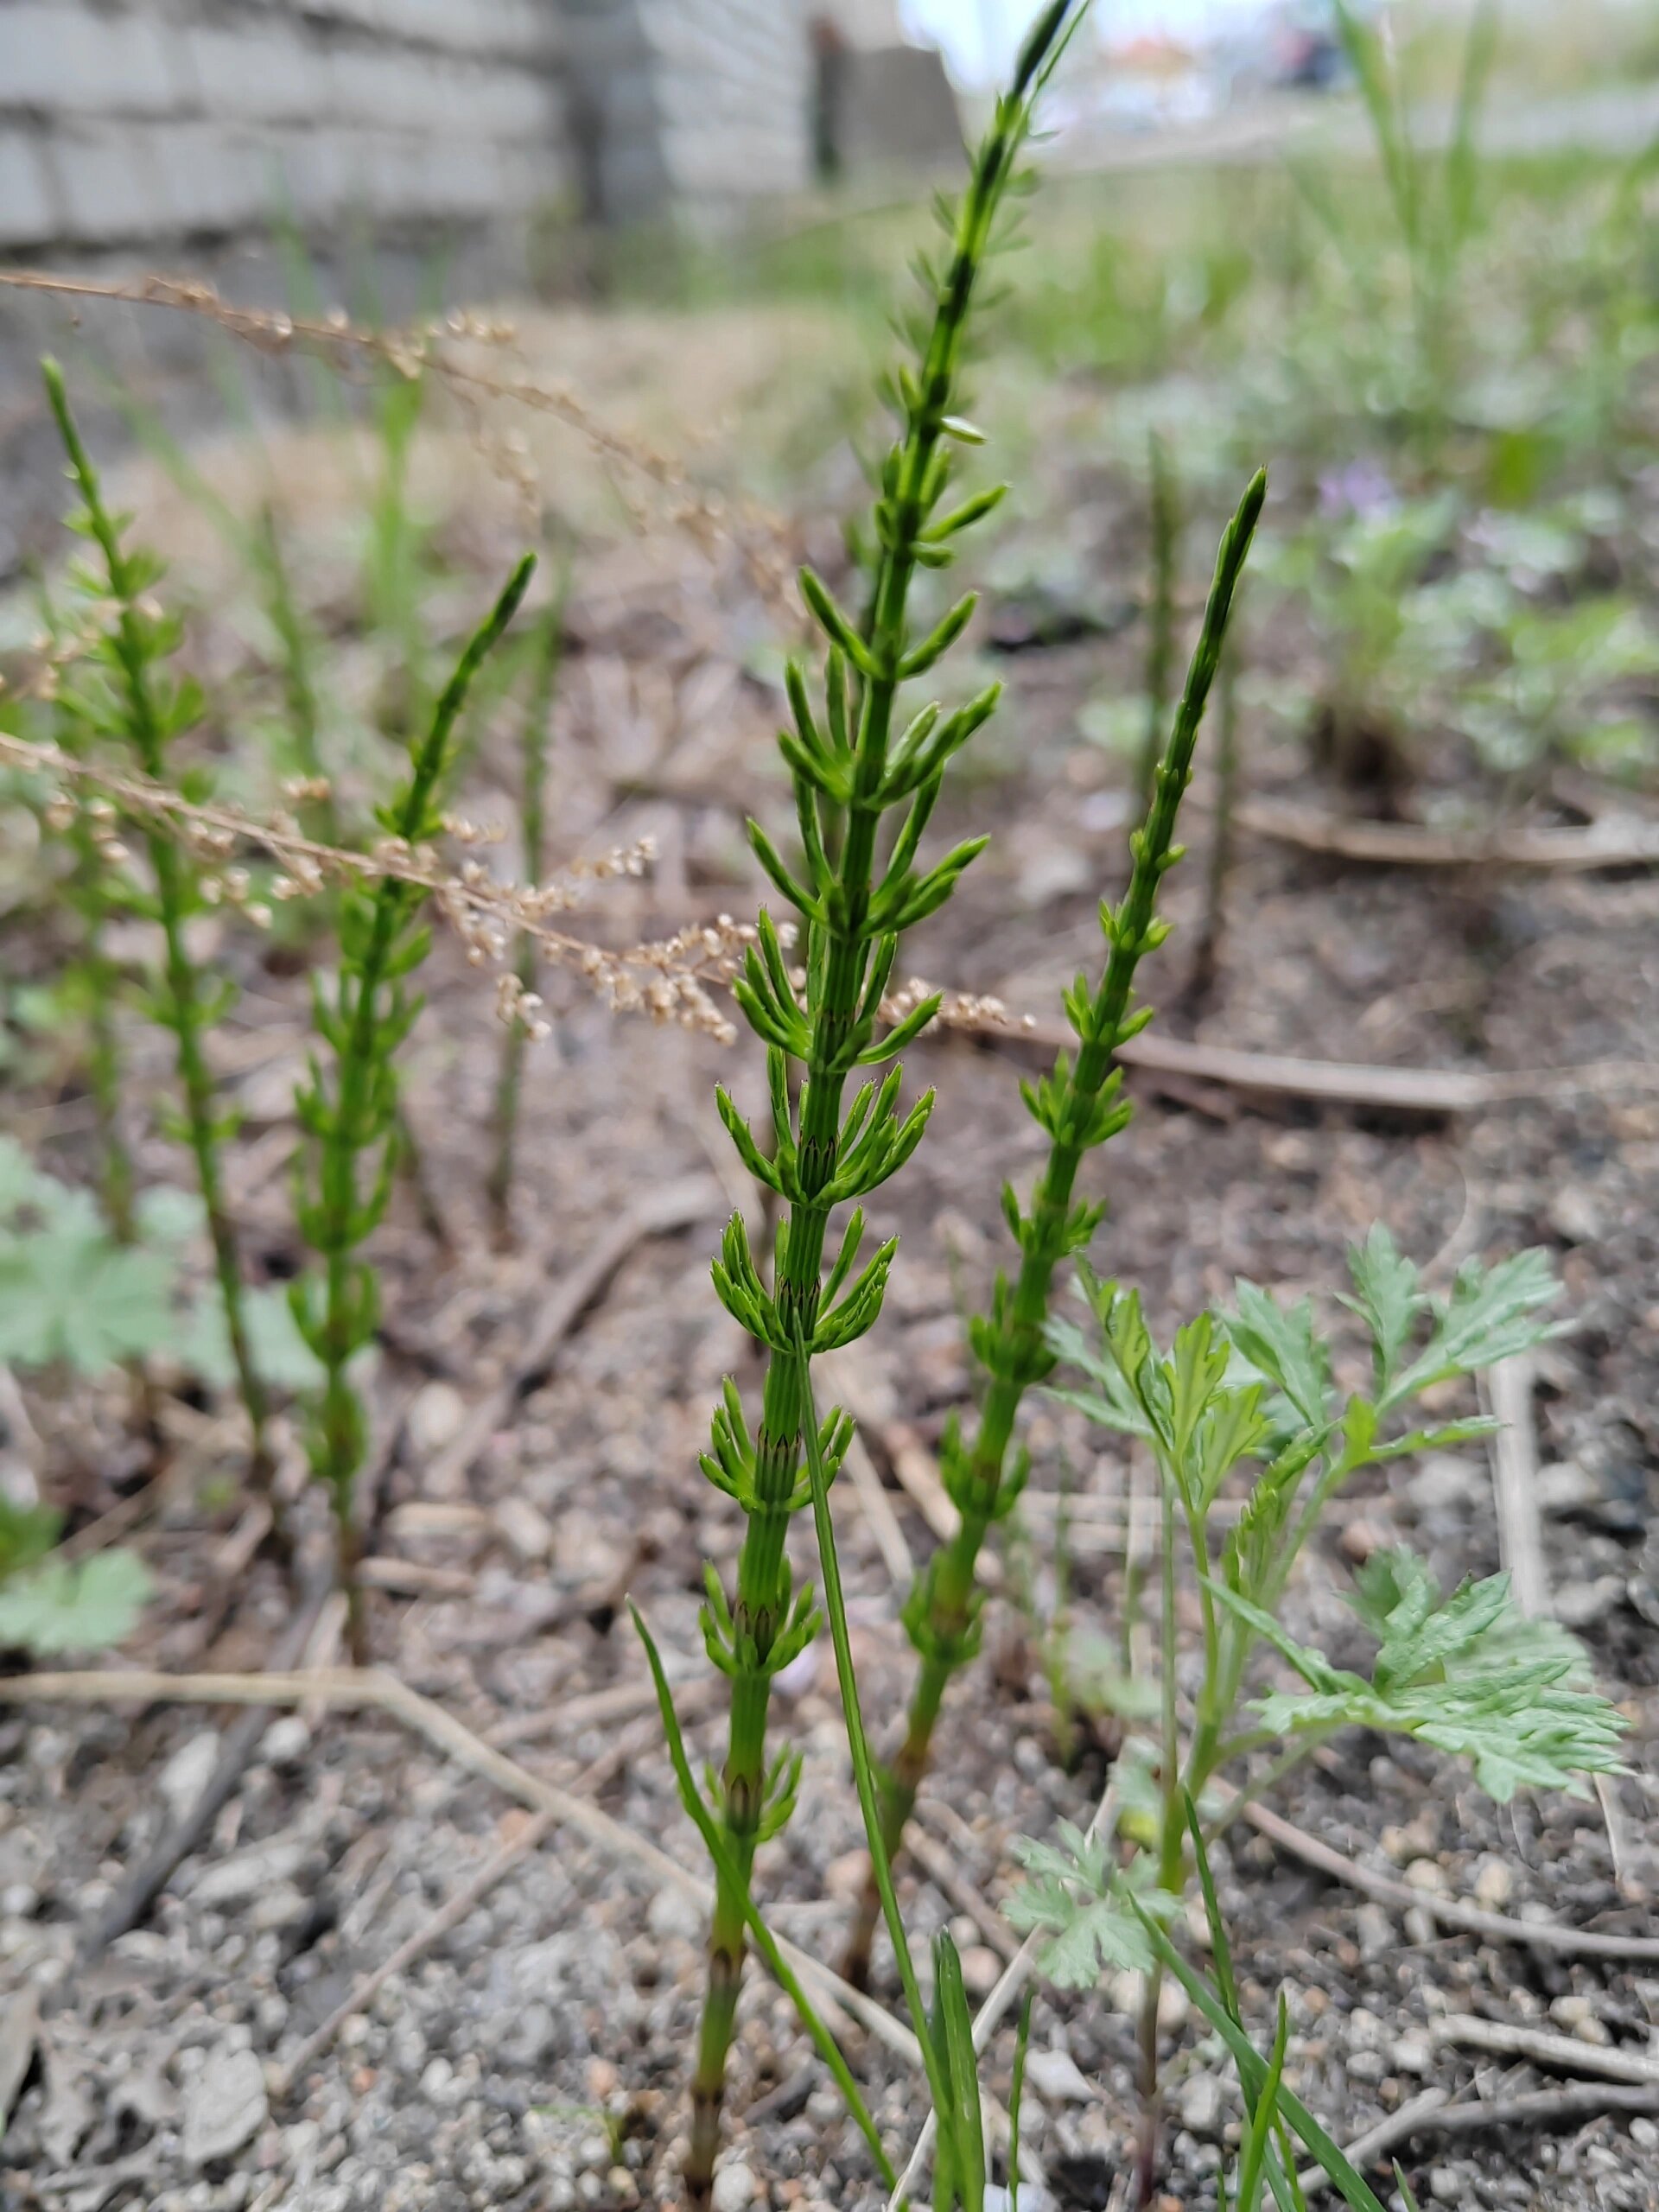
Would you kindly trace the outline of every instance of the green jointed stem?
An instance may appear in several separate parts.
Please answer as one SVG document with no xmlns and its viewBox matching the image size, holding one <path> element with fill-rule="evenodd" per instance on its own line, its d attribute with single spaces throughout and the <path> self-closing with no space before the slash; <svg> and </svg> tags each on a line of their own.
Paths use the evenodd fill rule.
<svg viewBox="0 0 1659 2212">
<path fill-rule="evenodd" d="M 1049 1153 L 1028 1211 L 1022 1214 L 1011 1188 L 1004 1192 L 1004 1212 L 1022 1254 L 1015 1284 L 999 1275 L 990 1313 L 971 1325 L 972 1348 L 988 1378 L 978 1432 L 969 1446 L 950 1428 L 941 1448 L 941 1475 L 961 1517 L 958 1530 L 918 1578 L 905 1607 L 905 1624 L 921 1661 L 902 1745 L 887 1780 L 884 1830 L 889 1853 L 896 1853 L 928 1763 L 934 1728 L 950 1679 L 976 1650 L 980 1623 L 974 1575 L 980 1548 L 991 1525 L 1011 1510 L 1026 1478 L 1024 1455 L 1007 1466 L 1016 1420 L 1025 1393 L 1053 1367 L 1043 1333 L 1056 1269 L 1089 1242 L 1103 1209 L 1072 1200 L 1083 1156 L 1127 1124 L 1116 1051 L 1150 1020 L 1150 1008 L 1133 1009 L 1134 980 L 1139 963 L 1167 933 L 1154 911 L 1160 881 L 1181 855 L 1173 834 L 1233 599 L 1265 494 L 1265 476 L 1256 475 L 1224 536 L 1202 629 L 1154 787 L 1148 818 L 1131 839 L 1132 873 L 1119 906 L 1103 906 L 1101 921 L 1109 951 L 1093 995 L 1081 974 L 1065 995 L 1065 1009 L 1080 1041 L 1075 1060 L 1062 1052 L 1050 1077 L 1024 1090 L 1027 1106 L 1050 1138 Z M 866 1976 L 875 1915 L 867 1893 L 847 1964 L 853 1979 Z"/>
<path fill-rule="evenodd" d="M 323 1262 L 321 1278 L 296 1284 L 292 1300 L 298 1326 L 324 1369 L 308 1440 L 314 1473 L 327 1488 L 334 1516 L 341 1581 L 347 1592 L 353 1657 L 366 1657 L 365 1630 L 356 1572 L 358 1536 L 353 1513 L 353 1490 L 366 1447 L 366 1422 L 348 1367 L 373 1336 L 378 1319 L 376 1274 L 356 1254 L 385 1213 L 396 1162 L 398 1095 L 396 1054 L 420 1010 L 403 983 L 424 957 L 429 938 L 417 921 L 424 894 L 419 887 L 384 876 L 370 889 L 355 886 L 342 896 L 340 911 L 340 969 L 331 1004 L 320 987 L 314 995 L 314 1023 L 334 1056 L 330 1077 L 314 1058 L 309 1083 L 296 1095 L 296 1112 L 312 1142 L 296 1209 L 302 1233 Z M 409 779 L 379 818 L 387 835 L 410 847 L 429 840 L 440 829 L 437 800 L 458 716 L 476 671 L 507 626 L 527 587 L 535 561 L 527 556 L 463 653 L 434 711 L 428 734 L 413 753 Z M 364 1167 L 372 1170 L 366 1193 L 360 1182 Z"/>
<path fill-rule="evenodd" d="M 163 960 L 154 1005 L 176 1040 L 176 1068 L 183 1101 L 182 1133 L 194 1160 L 231 1353 L 251 1431 L 251 1471 L 256 1484 L 264 1487 L 270 1473 L 265 1437 L 267 1396 L 248 1344 L 238 1254 L 224 1195 L 219 1147 L 229 1125 L 218 1109 L 202 1039 L 226 1005 L 225 986 L 205 987 L 184 943 L 187 921 L 199 904 L 190 864 L 164 831 L 153 829 L 143 833 L 155 884 L 153 914 L 163 934 Z M 174 625 L 146 610 L 143 601 L 160 572 L 153 560 L 124 549 L 119 526 L 105 505 L 99 479 L 73 420 L 60 365 L 48 358 L 41 364 L 47 394 L 85 510 L 79 525 L 100 550 L 117 620 L 103 652 L 116 683 L 121 731 L 149 779 L 165 782 L 168 744 L 194 717 L 188 692 L 161 683 L 156 671 L 176 636 Z"/>
<path fill-rule="evenodd" d="M 866 1195 L 904 1164 L 919 1141 L 932 1100 L 925 1096 L 902 1121 L 896 1110 L 899 1070 L 862 1089 L 843 1118 L 845 1084 L 855 1069 L 890 1058 L 932 1018 L 931 1001 L 877 1042 L 880 1004 L 903 931 L 941 906 L 983 841 L 961 845 L 925 874 L 912 866 L 950 758 L 993 711 L 995 690 L 946 717 L 930 707 L 897 734 L 893 721 L 900 685 L 928 671 L 965 627 L 974 601 L 961 601 L 927 638 L 912 641 L 908 606 L 918 569 L 950 565 L 952 537 L 989 510 L 989 493 L 938 515 L 957 445 L 979 439 L 954 413 L 969 307 L 1046 68 L 1081 15 L 1074 0 L 1053 0 L 1034 29 L 973 167 L 943 270 L 925 271 L 933 309 L 917 364 L 897 379 L 902 432 L 886 461 L 874 518 L 877 553 L 868 618 L 855 624 L 810 571 L 802 575 L 803 597 L 830 644 L 822 720 L 798 665 L 789 671 L 794 728 L 779 741 L 793 776 L 807 880 L 796 880 L 756 823 L 749 830 L 757 857 L 803 924 L 806 988 L 798 995 L 769 920 L 735 989 L 748 1020 L 768 1046 L 775 1150 L 766 1155 L 721 1092 L 721 1110 L 746 1166 L 785 1203 L 771 1292 L 756 1271 L 741 1216 L 729 1224 L 715 1279 L 722 1300 L 769 1355 L 759 1427 L 752 1441 L 735 1386 L 728 1384 L 703 1471 L 747 1516 L 734 1592 L 729 1599 L 711 1567 L 703 1624 L 709 1655 L 732 1682 L 727 1756 L 715 1805 L 732 1871 L 717 1878 L 707 1989 L 692 2088 L 691 2142 L 684 2177 L 693 2203 L 708 2201 L 718 2147 L 725 2070 L 744 1956 L 746 1896 L 756 1847 L 788 1820 L 800 1761 L 786 1751 L 768 1765 L 766 1737 L 772 1677 L 806 1646 L 817 1625 L 809 1592 L 795 1592 L 785 1545 L 789 1520 L 809 1497 L 799 1475 L 804 1405 L 797 1343 L 810 1355 L 853 1340 L 875 1321 L 893 1248 L 885 1245 L 854 1278 L 863 1217 L 855 1211 L 826 1281 L 823 1249 L 831 1211 Z M 881 817 L 904 804 L 907 817 L 884 858 L 878 855 Z M 821 1446 L 833 1471 L 849 1432 L 835 1422 Z M 791 1063 L 804 1071 L 791 1096 Z"/>
<path fill-rule="evenodd" d="M 1163 439 L 1154 431 L 1149 441 L 1152 571 L 1147 665 L 1147 726 L 1137 771 L 1135 797 L 1143 811 L 1152 801 L 1154 778 L 1166 730 L 1174 652 L 1174 601 L 1179 529 L 1179 517 L 1177 488 Z"/>
<path fill-rule="evenodd" d="M 521 836 L 523 879 L 531 885 L 539 882 L 546 864 L 546 788 L 549 727 L 563 653 L 564 614 L 569 579 L 567 569 L 547 613 L 540 636 L 535 640 L 532 680 L 522 733 Z M 487 1196 L 499 1230 L 505 1229 L 514 1169 L 514 1155 L 526 1031 L 522 1020 L 513 1020 L 505 1036 L 494 1109 L 497 1150 L 487 1182 Z M 531 932 L 521 931 L 516 954 L 516 973 L 523 992 L 534 992 L 537 976 L 537 946 Z"/>
<path fill-rule="evenodd" d="M 766 1967 L 791 1999 L 834 2077 L 849 2112 L 866 2139 L 885 2183 L 892 2189 L 898 2179 L 873 2120 L 844 2057 L 785 1960 L 728 1858 L 721 1831 L 696 1787 L 660 1652 L 638 1606 L 629 1600 L 629 1609 L 646 1653 L 682 1801 L 700 1833 L 719 1873 L 744 1891 L 746 1920 L 751 1936 Z"/>
</svg>

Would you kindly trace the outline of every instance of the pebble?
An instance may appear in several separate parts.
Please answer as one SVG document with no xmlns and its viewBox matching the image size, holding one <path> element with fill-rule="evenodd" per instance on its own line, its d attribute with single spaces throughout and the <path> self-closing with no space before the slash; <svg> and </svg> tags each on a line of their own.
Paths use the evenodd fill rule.
<svg viewBox="0 0 1659 2212">
<path fill-rule="evenodd" d="M 1018 2191 L 1017 2202 L 1019 2212 L 1057 2212 L 1056 2200 L 1047 2190 L 1035 2183 L 1022 2181 Z M 983 2192 L 983 2212 L 1009 2212 L 1011 2200 L 1009 2190 L 1000 2184 L 986 2183 Z"/>
<path fill-rule="evenodd" d="M 495 1507 L 493 1519 L 499 1533 L 521 1562 L 531 1563 L 546 1559 L 553 1549 L 554 1530 L 551 1522 L 527 1499 L 511 1494 Z"/>
<path fill-rule="evenodd" d="M 968 1994 L 976 1999 L 988 1995 L 1000 1977 L 1002 1964 L 995 1953 L 984 1944 L 971 1944 L 961 1951 L 960 1962 L 964 1986 Z"/>
<path fill-rule="evenodd" d="M 1476 1900 L 1482 1907 L 1494 1911 L 1501 1910 L 1510 1903 L 1514 1891 L 1513 1871 L 1504 1860 L 1492 1859 L 1486 1861 L 1481 1867 L 1475 1880 L 1473 1892 Z"/>
<path fill-rule="evenodd" d="M 1394 1947 L 1396 1938 L 1393 1916 L 1380 1904 L 1368 1901 L 1359 1905 L 1354 1916 L 1362 1960 L 1371 1961 L 1384 1955 Z"/>
<path fill-rule="evenodd" d="M 1214 2132 L 1221 2109 L 1221 2088 L 1214 2075 L 1201 2072 L 1192 2075 L 1182 2086 L 1179 2096 L 1179 2111 L 1182 2125 L 1196 2134 L 1205 2135 Z"/>
<path fill-rule="evenodd" d="M 296 1875 L 307 1859 L 308 1846 L 297 1840 L 276 1839 L 207 1867 L 198 1877 L 190 1893 L 193 1904 L 206 1908 L 240 1902 Z"/>
<path fill-rule="evenodd" d="M 1432 2062 L 1432 2048 L 1426 2038 L 1413 2034 L 1395 2038 L 1389 2046 L 1389 2057 L 1390 2068 L 1396 2072 L 1421 2076 L 1428 2074 Z"/>
<path fill-rule="evenodd" d="M 1444 1895 L 1448 1886 L 1446 1873 L 1436 1860 L 1419 1857 L 1410 1862 L 1405 1869 L 1404 1878 L 1408 1885 L 1421 1891 Z"/>
<path fill-rule="evenodd" d="M 289 1713 L 276 1719 L 263 1734 L 258 1749 L 258 1758 L 274 1767 L 283 1769 L 298 1766 L 304 1758 L 311 1741 L 311 1730 L 303 1718 L 298 1713 Z"/>
<path fill-rule="evenodd" d="M 712 2192 L 713 2212 L 746 2212 L 755 2198 L 753 2178 L 748 2166 L 737 2163 L 722 2167 L 715 2176 Z"/>
<path fill-rule="evenodd" d="M 1555 1594 L 1553 1609 L 1559 1622 L 1568 1629 L 1581 1630 L 1599 1622 L 1622 1600 L 1626 1587 L 1624 1577 L 1609 1574 L 1592 1580 L 1576 1580 L 1562 1584 Z"/>
<path fill-rule="evenodd" d="M 1098 2094 L 1096 2088 L 1087 2080 L 1067 2051 L 1052 2049 L 1029 2052 L 1025 2076 L 1028 2084 L 1041 2098 L 1052 2102 L 1093 2102 Z"/>
<path fill-rule="evenodd" d="M 1540 1468 L 1533 1490 L 1541 1510 L 1552 1515 L 1567 1515 L 1583 1510 L 1600 1502 L 1604 1487 L 1596 1474 L 1575 1462 L 1554 1462 Z"/>
<path fill-rule="evenodd" d="M 1630 2137 L 1639 2148 L 1649 2151 L 1659 2148 L 1659 2126 L 1648 2117 L 1637 2116 L 1631 2120 L 1630 2129 Z"/>
<path fill-rule="evenodd" d="M 1546 1217 L 1551 1228 L 1570 1246 L 1595 1243 L 1601 1233 L 1599 1211 L 1590 1192 L 1584 1185 L 1569 1184 L 1561 1187 L 1548 1203 Z"/>
<path fill-rule="evenodd" d="M 156 1783 L 175 1824 L 181 1822 L 200 1797 L 218 1759 L 220 1738 L 217 1730 L 200 1731 L 181 1744 L 162 1766 Z"/>
<path fill-rule="evenodd" d="M 405 1435 L 416 1459 L 425 1459 L 439 1452 L 456 1437 L 467 1416 L 467 1402 L 454 1385 L 435 1379 L 421 1387 L 410 1402 L 405 1418 Z M 465 1470 L 454 1495 L 466 1495 Z"/>
<path fill-rule="evenodd" d="M 199 2168 L 231 2157 L 247 2145 L 267 2122 L 269 2108 L 263 2065 L 251 2050 L 243 2049 L 213 2052 L 185 2091 L 183 2114 L 183 2155 L 188 2164 Z"/>
<path fill-rule="evenodd" d="M 699 1942 L 704 1932 L 702 1910 L 695 1900 L 675 1886 L 664 1885 L 653 1895 L 647 1910 L 647 1926 L 652 1935 L 661 1940 L 676 1938 L 690 1942 Z"/>
<path fill-rule="evenodd" d="M 1421 1469 L 1406 1487 L 1409 1503 L 1420 1512 L 1461 1504 L 1485 1490 L 1490 1481 L 1482 1461 L 1471 1455 L 1456 1456 L 1447 1453 L 1428 1454 Z"/>
</svg>

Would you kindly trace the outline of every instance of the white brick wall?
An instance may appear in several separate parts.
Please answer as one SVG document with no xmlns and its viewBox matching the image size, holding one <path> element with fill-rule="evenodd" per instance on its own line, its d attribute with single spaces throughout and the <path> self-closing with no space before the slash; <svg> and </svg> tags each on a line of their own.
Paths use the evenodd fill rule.
<svg viewBox="0 0 1659 2212">
<path fill-rule="evenodd" d="M 792 192 L 808 181 L 808 9 L 814 0 L 0 0 L 0 253 L 233 237 L 264 227 L 284 200 L 309 229 L 326 230 L 359 209 L 381 222 L 509 221 L 577 184 L 613 219 L 651 219 Z"/>
<path fill-rule="evenodd" d="M 358 209 L 385 223 L 510 222 L 569 187 L 558 39 L 562 0 L 0 0 L 0 252 L 235 235 L 267 226 L 284 196 L 307 226 L 325 230 Z"/>
</svg>

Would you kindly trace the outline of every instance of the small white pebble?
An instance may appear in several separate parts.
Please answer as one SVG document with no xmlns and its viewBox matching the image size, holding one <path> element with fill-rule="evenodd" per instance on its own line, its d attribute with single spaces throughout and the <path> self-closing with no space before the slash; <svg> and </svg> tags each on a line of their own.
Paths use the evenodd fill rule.
<svg viewBox="0 0 1659 2212">
<path fill-rule="evenodd" d="M 1476 1878 L 1473 1892 L 1476 1901 L 1484 1908 L 1493 1911 L 1500 1910 L 1509 1904 L 1513 1895 L 1514 1878 L 1511 1867 L 1503 1859 L 1491 1859 L 1482 1866 Z"/>
<path fill-rule="evenodd" d="M 715 2176 L 712 2194 L 713 2212 L 747 2212 L 754 2199 L 754 2182 L 750 2169 L 739 2163 L 722 2167 Z"/>
</svg>

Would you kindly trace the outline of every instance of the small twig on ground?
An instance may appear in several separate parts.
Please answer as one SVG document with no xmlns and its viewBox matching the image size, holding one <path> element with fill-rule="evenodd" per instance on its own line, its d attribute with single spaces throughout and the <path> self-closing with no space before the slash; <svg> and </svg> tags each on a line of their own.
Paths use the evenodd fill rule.
<svg viewBox="0 0 1659 2212">
<path fill-rule="evenodd" d="M 251 1706 L 229 1729 L 207 1782 L 189 1810 L 165 1833 L 116 1894 L 103 1915 L 84 1932 L 80 1949 L 83 1964 L 95 1961 L 112 1942 L 142 1924 L 183 1859 L 206 1838 L 217 1815 L 236 1789 L 258 1743 L 275 1715 L 275 1701 Z M 301 1602 L 271 1652 L 274 1671 L 286 1669 L 304 1647 L 328 1593 L 327 1582 L 314 1586 Z"/>
<path fill-rule="evenodd" d="M 1017 1955 L 1018 1946 L 1007 1923 L 961 1872 L 950 1851 L 923 1826 L 924 1812 L 907 1832 L 907 1848 L 937 1889 L 959 1910 L 971 1918 L 987 1945 L 1007 1964 Z"/>
<path fill-rule="evenodd" d="M 267 1707 L 296 1706 L 384 1713 L 440 1751 L 535 1811 L 548 1810 L 614 1861 L 630 1863 L 658 1884 L 675 1888 L 707 1912 L 712 1907 L 713 1888 L 603 1810 L 533 1774 L 485 1742 L 457 1718 L 380 1667 L 305 1672 L 170 1675 L 152 1670 L 90 1670 L 0 1677 L 0 1704 L 63 1702 L 92 1706 L 167 1701 Z M 856 2023 L 912 2069 L 922 2070 L 922 2055 L 912 2032 L 876 2002 L 854 1989 L 819 1961 L 779 1936 L 779 1949 L 810 1990 L 828 2025 L 840 2037 Z M 1007 2113 L 993 2106 L 993 2116 L 1006 2133 Z"/>
<path fill-rule="evenodd" d="M 1635 2116 L 1659 2114 L 1659 2085 L 1632 2085 L 1603 2082 L 1574 2082 L 1558 2091 L 1538 2092 L 1499 2101 L 1468 2101 L 1442 2107 L 1439 2111 L 1423 2115 L 1414 2133 L 1465 2134 L 1515 2127 L 1541 2129 L 1567 2126 L 1610 2112 Z"/>
<path fill-rule="evenodd" d="M 1363 1867 L 1332 1847 L 1310 1835 L 1266 1806 L 1253 1802 L 1242 1807 L 1241 1816 L 1285 1853 L 1366 1897 L 1402 1911 L 1418 1907 L 1444 1924 L 1465 1932 L 1560 1955 L 1659 1964 L 1659 1940 L 1510 1918 L 1421 1890 Z"/>
<path fill-rule="evenodd" d="M 304 2074 L 329 2047 L 349 2017 L 365 2011 L 387 1981 L 404 1971 L 466 1918 L 512 1867 L 535 1849 L 558 1825 L 558 1814 L 550 1808 L 531 1816 L 507 1843 L 493 1854 L 477 1872 L 378 1967 L 356 1983 L 346 1996 L 278 2070 L 271 2086 L 274 2098 L 279 2102 L 292 2094 Z"/>
<path fill-rule="evenodd" d="M 1485 1380 L 1491 1413 L 1502 1425 L 1492 1440 L 1493 1475 L 1501 1561 L 1510 1575 L 1512 1593 L 1518 1609 L 1530 1618 L 1548 1618 L 1554 1610 L 1537 1500 L 1538 1453 L 1534 1410 L 1535 1362 L 1526 1352 L 1495 1365 Z M 1624 1889 L 1632 1879 L 1634 1853 L 1613 1776 L 1596 1774 L 1594 1783 L 1605 1827 L 1617 1882 Z"/>
<path fill-rule="evenodd" d="M 1318 808 L 1260 799 L 1240 805 L 1235 814 L 1239 826 L 1250 834 L 1308 850 L 1366 864 L 1414 867 L 1482 867 L 1497 864 L 1543 870 L 1574 872 L 1620 868 L 1659 861 L 1659 823 L 1612 810 L 1583 827 L 1539 827 L 1499 822 L 1489 831 L 1436 831 L 1412 824 L 1338 817 Z"/>
<path fill-rule="evenodd" d="M 1536 1497 L 1537 1455 L 1532 1408 L 1535 1368 L 1532 1356 L 1524 1352 L 1501 1362 L 1490 1370 L 1485 1382 L 1492 1414 L 1501 1425 L 1492 1440 L 1492 1460 L 1501 1563 L 1510 1574 L 1512 1596 L 1519 1610 L 1529 1618 L 1546 1618 L 1553 1610 Z"/>
<path fill-rule="evenodd" d="M 1448 2102 L 1449 2093 L 1442 2087 L 1430 2087 L 1344 2147 L 1350 2163 L 1361 2170 L 1394 2145 L 1409 2139 L 1430 2118 Z M 1297 2175 L 1298 2185 L 1304 2196 L 1311 2197 L 1327 2185 L 1331 2177 L 1325 2168 L 1315 2164 Z"/>
<path fill-rule="evenodd" d="M 1627 2049 L 1587 2044 L 1578 2037 L 1513 2023 L 1492 2021 L 1469 2015 L 1446 2015 L 1431 2021 L 1433 2040 L 1505 2056 L 1524 2058 L 1548 2069 L 1564 2073 L 1600 2075 L 1610 2081 L 1659 2088 L 1659 2057 Z"/>
<path fill-rule="evenodd" d="M 625 1684 L 550 1706 L 543 1712 L 513 1717 L 490 1731 L 484 1739 L 493 1748 L 502 1749 L 560 1733 L 573 1733 L 583 1728 L 629 1719 L 642 1712 L 658 1710 L 654 1686 L 648 1681 Z M 688 1682 L 674 1684 L 676 1702 L 682 1717 L 690 1717 L 715 1698 L 715 1687 L 711 1679 L 698 1675 Z"/>
<path fill-rule="evenodd" d="M 709 1177 L 696 1177 L 660 1185 L 631 1208 L 553 1287 L 531 1327 L 523 1349 L 508 1376 L 474 1406 L 454 1440 L 438 1452 L 425 1471 L 425 1486 L 442 1493 L 461 1484 L 493 1436 L 508 1419 L 520 1398 L 545 1377 L 556 1351 L 640 1242 L 694 1226 L 719 1205 L 719 1188 Z"/>
<path fill-rule="evenodd" d="M 842 1460 L 852 1482 L 855 1496 L 892 1581 L 899 1592 L 908 1592 L 915 1578 L 915 1565 L 900 1523 L 861 1436 L 855 1433 Z"/>
</svg>

